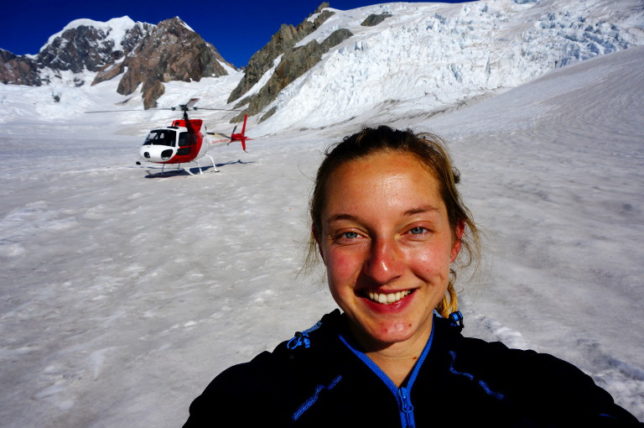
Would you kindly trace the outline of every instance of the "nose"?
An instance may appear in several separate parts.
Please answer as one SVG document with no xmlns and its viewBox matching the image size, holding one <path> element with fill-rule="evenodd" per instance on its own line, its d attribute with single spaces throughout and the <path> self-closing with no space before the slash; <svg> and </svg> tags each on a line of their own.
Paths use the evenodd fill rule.
<svg viewBox="0 0 644 428">
<path fill-rule="evenodd" d="M 363 266 L 363 273 L 374 281 L 380 284 L 386 284 L 401 276 L 403 265 L 403 256 L 394 239 L 389 240 L 383 239 L 374 239 L 368 257 Z"/>
</svg>

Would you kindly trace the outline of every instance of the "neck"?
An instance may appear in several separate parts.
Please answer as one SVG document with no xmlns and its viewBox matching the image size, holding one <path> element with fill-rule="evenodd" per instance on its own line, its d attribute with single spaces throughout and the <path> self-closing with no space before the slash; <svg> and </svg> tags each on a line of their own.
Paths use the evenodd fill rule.
<svg viewBox="0 0 644 428">
<path fill-rule="evenodd" d="M 397 387 L 401 386 L 410 374 L 421 355 L 429 339 L 432 329 L 432 318 L 430 318 L 428 328 L 421 331 L 422 334 L 415 335 L 404 341 L 388 344 L 376 344 L 360 339 L 360 334 L 354 334 L 366 354 L 392 381 Z"/>
</svg>

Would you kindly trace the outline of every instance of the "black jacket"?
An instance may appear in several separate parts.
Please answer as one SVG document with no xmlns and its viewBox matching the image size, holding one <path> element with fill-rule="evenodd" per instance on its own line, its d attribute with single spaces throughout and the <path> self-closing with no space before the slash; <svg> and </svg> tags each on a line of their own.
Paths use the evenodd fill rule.
<svg viewBox="0 0 644 428">
<path fill-rule="evenodd" d="M 425 350 L 405 383 L 399 389 L 363 354 L 352 345 L 344 316 L 337 310 L 325 316 L 312 328 L 279 345 L 272 353 L 263 352 L 248 363 L 233 366 L 220 374 L 190 406 L 190 417 L 183 428 L 268 426 L 273 427 L 360 427 L 519 426 L 523 427 L 623 425 L 638 424 L 634 417 L 615 404 L 608 393 L 594 384 L 591 378 L 572 365 L 547 354 L 511 349 L 500 343 L 488 343 L 481 340 L 463 337 L 460 333 L 462 326 L 456 321 L 435 317 L 433 330 Z"/>
</svg>

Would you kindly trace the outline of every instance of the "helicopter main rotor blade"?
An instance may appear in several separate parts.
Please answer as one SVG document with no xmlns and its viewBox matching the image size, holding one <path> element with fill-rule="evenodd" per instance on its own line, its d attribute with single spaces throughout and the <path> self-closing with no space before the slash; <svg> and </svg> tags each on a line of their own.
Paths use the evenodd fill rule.
<svg viewBox="0 0 644 428">
<path fill-rule="evenodd" d="M 188 109 L 192 108 L 199 100 L 199 98 L 191 98 L 185 105 Z"/>
<path fill-rule="evenodd" d="M 199 110 L 218 111 L 228 111 L 235 112 L 239 112 L 242 110 L 230 109 L 215 108 L 201 107 L 195 107 L 195 109 Z"/>
<path fill-rule="evenodd" d="M 143 112 L 146 110 L 138 109 L 121 109 L 117 110 L 107 110 L 91 111 L 87 111 L 84 113 L 107 113 L 126 112 L 130 112 L 134 111 Z"/>
</svg>

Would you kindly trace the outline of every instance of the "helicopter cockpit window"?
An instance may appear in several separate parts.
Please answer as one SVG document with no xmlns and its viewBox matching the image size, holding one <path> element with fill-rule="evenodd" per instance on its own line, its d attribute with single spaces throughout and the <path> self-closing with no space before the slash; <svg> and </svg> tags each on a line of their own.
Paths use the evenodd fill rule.
<svg viewBox="0 0 644 428">
<path fill-rule="evenodd" d="M 194 140 L 188 132 L 183 132 L 179 134 L 179 146 L 188 146 L 193 144 Z"/>
<path fill-rule="evenodd" d="M 176 132 L 171 130 L 152 130 L 148 135 L 145 140 L 144 145 L 157 145 L 174 146 L 176 139 Z"/>
</svg>

